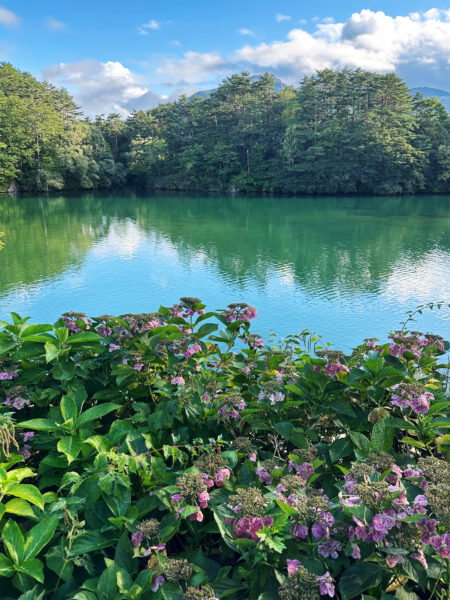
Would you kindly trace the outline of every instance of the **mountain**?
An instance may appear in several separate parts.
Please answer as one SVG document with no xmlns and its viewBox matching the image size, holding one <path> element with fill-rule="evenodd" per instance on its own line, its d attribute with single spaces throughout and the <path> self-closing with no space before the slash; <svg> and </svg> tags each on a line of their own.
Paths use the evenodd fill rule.
<svg viewBox="0 0 450 600">
<path fill-rule="evenodd" d="M 209 90 L 202 90 L 195 93 L 189 97 L 192 98 L 199 97 L 203 99 L 208 98 L 212 93 L 216 91 L 216 88 Z M 284 88 L 288 86 L 286 84 L 278 78 L 274 76 L 275 84 L 274 89 L 278 92 Z M 261 79 L 263 75 L 257 74 L 258 75 L 253 75 L 249 77 L 250 82 L 253 83 Z"/>
<path fill-rule="evenodd" d="M 446 108 L 449 113 L 450 111 L 450 92 L 440 89 L 425 87 L 418 87 L 414 88 L 411 88 L 410 93 L 414 95 L 415 93 L 419 92 L 425 97 L 436 97 Z"/>
</svg>

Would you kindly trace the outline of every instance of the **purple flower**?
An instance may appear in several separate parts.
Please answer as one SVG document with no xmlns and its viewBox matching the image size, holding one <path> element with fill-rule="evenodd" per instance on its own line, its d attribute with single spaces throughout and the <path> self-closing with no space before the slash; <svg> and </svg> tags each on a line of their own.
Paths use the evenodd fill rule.
<svg viewBox="0 0 450 600">
<path fill-rule="evenodd" d="M 436 531 L 437 525 L 438 525 L 438 521 L 434 519 L 430 519 L 423 517 L 417 522 L 417 526 L 421 531 L 421 538 L 423 543 L 430 544 L 433 535 Z"/>
<path fill-rule="evenodd" d="M 418 552 L 411 554 L 411 557 L 415 559 L 423 565 L 425 569 L 428 569 L 428 564 L 425 556 L 422 550 L 420 549 Z"/>
<path fill-rule="evenodd" d="M 316 580 L 320 587 L 320 595 L 329 595 L 332 599 L 335 594 L 335 588 L 333 584 L 333 580 L 328 570 L 324 575 L 316 577 Z"/>
<path fill-rule="evenodd" d="M 334 559 L 338 558 L 338 553 L 341 549 L 341 545 L 339 541 L 329 540 L 322 543 L 318 546 L 318 553 L 325 558 L 330 557 Z"/>
<path fill-rule="evenodd" d="M 269 485 L 272 483 L 272 479 L 269 472 L 267 471 L 262 467 L 256 469 L 255 472 L 258 475 L 260 482 Z"/>
<path fill-rule="evenodd" d="M 378 532 L 384 536 L 395 526 L 395 519 L 385 513 L 381 513 L 383 514 L 378 514 L 373 517 L 372 522 L 372 527 L 375 532 Z M 381 541 L 380 539 L 376 541 Z"/>
<path fill-rule="evenodd" d="M 425 495 L 419 495 L 415 497 L 414 501 L 414 505 L 416 506 L 420 506 L 424 507 L 428 505 L 428 501 Z"/>
<path fill-rule="evenodd" d="M 352 558 L 357 560 L 361 559 L 361 553 L 360 549 L 358 545 L 354 543 L 351 544 L 352 550 L 352 555 L 351 553 Z"/>
<path fill-rule="evenodd" d="M 143 363 L 136 363 L 133 368 L 135 369 L 133 370 L 141 371 L 143 369 L 144 365 Z"/>
<path fill-rule="evenodd" d="M 314 471 L 314 469 L 312 465 L 308 463 L 304 463 L 297 468 L 297 473 L 302 479 L 307 480 Z"/>
<path fill-rule="evenodd" d="M 133 533 L 131 537 L 132 544 L 136 547 L 140 545 L 142 541 L 143 537 L 143 533 L 140 531 L 136 531 L 138 532 Z"/>
<path fill-rule="evenodd" d="M 314 537 L 320 540 L 324 537 L 326 533 L 326 529 L 321 524 L 317 523 L 313 525 L 311 530 Z"/>
<path fill-rule="evenodd" d="M 282 392 L 277 391 L 269 396 L 270 402 L 270 403 L 272 406 L 276 404 L 274 403 L 281 402 L 284 400 L 285 396 Z"/>
<path fill-rule="evenodd" d="M 255 541 L 259 541 L 259 537 L 255 534 L 264 526 L 263 520 L 259 517 L 257 517 L 246 515 L 236 521 L 233 528 L 233 533 L 236 538 L 252 539 Z"/>
<path fill-rule="evenodd" d="M 159 587 L 165 583 L 165 578 L 161 575 L 157 575 L 154 580 L 151 587 L 152 591 L 154 592 L 158 591 Z"/>
<path fill-rule="evenodd" d="M 431 545 L 435 551 L 436 551 L 444 558 L 450 558 L 450 533 L 446 533 L 439 536 L 434 536 L 431 540 Z"/>
<path fill-rule="evenodd" d="M 296 526 L 294 525 L 293 529 L 292 534 L 301 539 L 306 539 L 308 535 L 308 528 L 306 525 L 300 524 Z"/>
<path fill-rule="evenodd" d="M 254 462 L 256 462 L 257 458 L 257 451 L 255 450 L 256 451 L 251 451 L 248 455 L 248 457 L 249 461 Z"/>
<path fill-rule="evenodd" d="M 406 408 L 410 406 L 410 400 L 407 398 L 402 397 L 394 393 L 391 397 L 391 403 L 393 406 L 397 406 L 401 408 Z"/>
<path fill-rule="evenodd" d="M 173 502 L 177 502 L 181 501 L 182 497 L 183 496 L 179 493 L 176 493 L 171 496 L 171 501 Z"/>
<path fill-rule="evenodd" d="M 112 352 L 120 349 L 121 347 L 122 346 L 112 343 L 109 346 L 109 351 Z"/>
<path fill-rule="evenodd" d="M 410 403 L 411 408 L 415 413 L 420 414 L 424 414 L 428 412 L 430 405 L 430 401 L 435 398 L 430 392 L 426 392 L 416 397 L 411 398 Z"/>
<path fill-rule="evenodd" d="M 24 444 L 21 454 L 25 460 L 31 457 L 31 446 Z"/>
<path fill-rule="evenodd" d="M 349 368 L 345 365 L 340 363 L 341 362 L 328 362 L 326 366 L 325 367 L 325 373 L 333 379 L 342 371 L 343 372 L 349 372 Z"/>
<path fill-rule="evenodd" d="M 171 379 L 171 383 L 175 385 L 185 385 L 185 381 L 183 377 L 181 376 L 176 376 Z"/>
<path fill-rule="evenodd" d="M 298 568 L 301 564 L 300 560 L 294 559 L 287 559 L 287 571 L 289 576 L 294 575 L 298 572 Z"/>
<path fill-rule="evenodd" d="M 10 372 L 5 371 L 1 371 L 0 374 L 0 380 L 10 380 L 15 378 L 18 377 L 18 372 L 14 371 L 8 371 Z"/>
<path fill-rule="evenodd" d="M 31 438 L 34 437 L 35 433 L 36 432 L 30 431 L 29 432 L 25 432 L 23 435 L 23 441 L 26 442 Z"/>
</svg>

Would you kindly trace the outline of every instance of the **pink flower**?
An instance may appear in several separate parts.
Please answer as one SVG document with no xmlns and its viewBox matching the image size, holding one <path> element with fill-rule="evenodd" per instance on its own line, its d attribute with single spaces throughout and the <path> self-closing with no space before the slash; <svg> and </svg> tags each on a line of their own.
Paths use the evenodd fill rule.
<svg viewBox="0 0 450 600">
<path fill-rule="evenodd" d="M 153 320 L 147 323 L 147 325 L 148 329 L 152 329 L 156 328 L 160 326 L 160 322 L 157 320 Z"/>
<path fill-rule="evenodd" d="M 215 476 L 215 482 L 218 488 L 219 487 L 223 487 L 223 483 L 224 479 L 229 479 L 231 473 L 229 468 L 222 468 L 217 471 L 217 472 Z"/>
<path fill-rule="evenodd" d="M 248 455 L 248 457 L 249 461 L 254 462 L 256 462 L 257 458 L 257 451 L 255 450 L 256 451 L 251 451 Z"/>
<path fill-rule="evenodd" d="M 139 371 L 139 372 L 143 369 L 144 365 L 143 363 L 136 363 L 133 368 L 135 370 Z"/>
<path fill-rule="evenodd" d="M 430 405 L 430 401 L 435 398 L 430 392 L 426 392 L 416 397 L 411 398 L 410 403 L 411 408 L 415 413 L 420 414 L 424 414 L 428 412 Z"/>
<path fill-rule="evenodd" d="M 190 515 L 189 518 L 190 520 L 195 521 L 202 522 L 204 517 L 203 512 L 202 514 L 201 510 L 198 510 L 197 512 Z"/>
<path fill-rule="evenodd" d="M 389 567 L 392 568 L 401 563 L 405 561 L 404 560 L 402 556 L 389 554 L 386 557 L 386 562 Z"/>
<path fill-rule="evenodd" d="M 23 441 L 26 442 L 31 438 L 34 437 L 35 433 L 36 432 L 30 431 L 29 432 L 25 432 L 23 435 Z"/>
<path fill-rule="evenodd" d="M 345 365 L 340 363 L 341 362 L 328 362 L 326 366 L 325 367 L 325 373 L 333 379 L 341 372 L 349 372 L 349 368 Z"/>
<path fill-rule="evenodd" d="M 176 376 L 171 379 L 171 383 L 175 385 L 185 385 L 185 381 L 183 377 L 181 376 Z"/>
<path fill-rule="evenodd" d="M 207 508 L 210 497 L 207 491 L 203 491 L 198 494 L 198 498 L 199 502 L 201 508 Z"/>
<path fill-rule="evenodd" d="M 419 550 L 418 552 L 411 554 L 411 557 L 415 559 L 420 562 L 425 569 L 428 569 L 428 564 L 425 556 L 422 550 Z"/>
<path fill-rule="evenodd" d="M 109 351 L 112 352 L 120 349 L 121 347 L 122 346 L 113 343 L 109 345 Z"/>
<path fill-rule="evenodd" d="M 298 572 L 298 568 L 301 564 L 300 560 L 294 559 L 287 559 L 287 571 L 289 576 L 294 575 Z"/>
</svg>

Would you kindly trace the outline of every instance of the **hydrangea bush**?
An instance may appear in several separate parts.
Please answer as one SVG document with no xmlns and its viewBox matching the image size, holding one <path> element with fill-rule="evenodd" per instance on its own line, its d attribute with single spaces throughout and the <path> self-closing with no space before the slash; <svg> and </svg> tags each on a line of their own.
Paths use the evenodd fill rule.
<svg viewBox="0 0 450 600">
<path fill-rule="evenodd" d="M 450 468 L 445 454 L 449 446 L 448 425 L 447 366 L 441 363 L 449 344 L 436 335 L 404 331 L 393 332 L 385 345 L 368 338 L 349 355 L 320 345 L 320 339 L 303 334 L 270 346 L 249 330 L 257 310 L 241 302 L 219 312 L 208 312 L 197 298 L 182 298 L 178 304 L 152 313 L 90 318 L 80 313 L 66 313 L 55 325 L 33 325 L 13 312 L 13 323 L 1 322 L 0 343 L 0 516 L 1 520 L 0 585 L 2 600 L 137 600 L 141 599 L 190 600 L 317 600 L 327 598 L 374 600 L 444 600 L 448 593 L 450 546 Z"/>
</svg>

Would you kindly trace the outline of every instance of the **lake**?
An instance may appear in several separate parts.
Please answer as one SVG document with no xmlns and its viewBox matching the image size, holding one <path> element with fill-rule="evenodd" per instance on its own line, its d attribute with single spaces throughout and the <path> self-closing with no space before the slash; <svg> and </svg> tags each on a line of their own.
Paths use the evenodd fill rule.
<svg viewBox="0 0 450 600">
<path fill-rule="evenodd" d="M 346 351 L 368 336 L 386 340 L 387 331 L 396 329 L 407 311 L 425 302 L 449 299 L 450 263 L 450 196 L 313 198 L 231 197 L 162 193 L 142 196 L 129 192 L 118 195 L 94 194 L 8 197 L 0 194 L 0 231 L 6 231 L 6 247 L 0 254 L 0 318 L 7 319 L 11 310 L 30 317 L 32 322 L 53 322 L 66 310 L 83 311 L 90 315 L 154 311 L 160 305 L 174 304 L 181 295 L 199 296 L 211 309 L 223 308 L 230 302 L 244 301 L 258 308 L 259 317 L 253 323 L 253 330 L 266 338 L 272 330 L 281 337 L 305 329 L 322 334 L 324 340 Z M 426 311 L 413 328 L 450 337 L 450 311 Z"/>
</svg>

